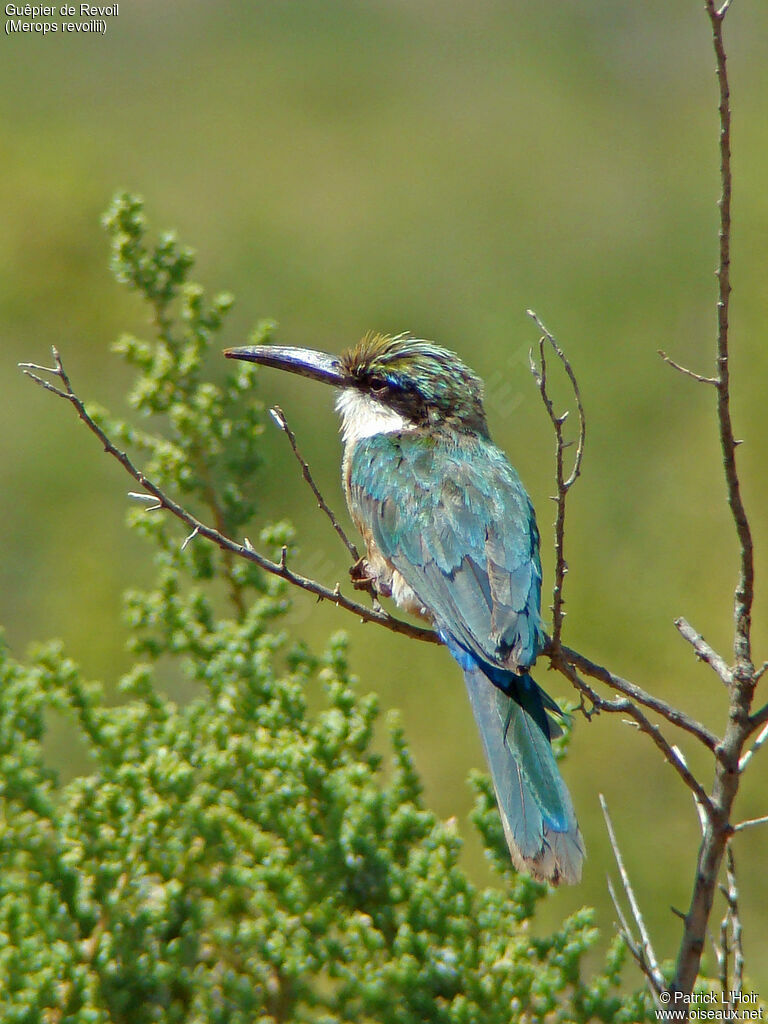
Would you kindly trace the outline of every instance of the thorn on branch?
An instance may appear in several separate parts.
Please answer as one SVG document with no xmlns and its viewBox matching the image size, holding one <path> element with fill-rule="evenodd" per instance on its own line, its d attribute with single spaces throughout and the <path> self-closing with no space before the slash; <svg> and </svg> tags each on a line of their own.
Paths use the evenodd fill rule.
<svg viewBox="0 0 768 1024">
<path fill-rule="evenodd" d="M 188 545 L 199 533 L 199 527 L 196 525 L 192 532 L 186 537 L 181 546 L 181 551 L 184 551 Z"/>
<path fill-rule="evenodd" d="M 138 492 L 128 491 L 128 497 L 138 502 L 145 504 L 145 512 L 155 511 L 163 508 L 163 503 L 156 495 L 142 492 Z"/>
</svg>

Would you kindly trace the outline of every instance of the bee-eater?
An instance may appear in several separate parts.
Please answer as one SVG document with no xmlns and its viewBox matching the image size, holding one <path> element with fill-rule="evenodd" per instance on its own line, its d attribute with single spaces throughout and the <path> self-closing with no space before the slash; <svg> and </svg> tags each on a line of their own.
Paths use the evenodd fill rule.
<svg viewBox="0 0 768 1024">
<path fill-rule="evenodd" d="M 506 839 L 514 866 L 550 883 L 579 882 L 585 849 L 569 794 L 559 772 L 549 741 L 561 731 L 547 712 L 560 713 L 556 704 L 528 674 L 541 648 L 544 634 L 540 612 L 541 573 L 538 531 L 532 504 L 515 470 L 490 438 L 482 400 L 483 383 L 453 352 L 409 336 L 370 335 L 340 356 L 299 348 L 265 345 L 227 349 L 226 356 L 287 370 L 337 387 L 343 446 L 343 484 L 350 515 L 365 541 L 366 556 L 351 572 L 359 583 L 368 580 L 405 610 L 430 621 L 462 670 L 491 772 Z"/>
</svg>

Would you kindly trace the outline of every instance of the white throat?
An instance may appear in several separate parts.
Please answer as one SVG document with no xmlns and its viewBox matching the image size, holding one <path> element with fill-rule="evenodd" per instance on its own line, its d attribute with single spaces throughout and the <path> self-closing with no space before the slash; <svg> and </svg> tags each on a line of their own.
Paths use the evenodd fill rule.
<svg viewBox="0 0 768 1024">
<path fill-rule="evenodd" d="M 389 433 L 414 429 L 414 424 L 395 411 L 373 397 L 354 388 L 345 388 L 339 392 L 336 402 L 336 408 L 342 419 L 341 429 L 344 445 L 353 447 L 359 440 L 382 433 Z"/>
</svg>

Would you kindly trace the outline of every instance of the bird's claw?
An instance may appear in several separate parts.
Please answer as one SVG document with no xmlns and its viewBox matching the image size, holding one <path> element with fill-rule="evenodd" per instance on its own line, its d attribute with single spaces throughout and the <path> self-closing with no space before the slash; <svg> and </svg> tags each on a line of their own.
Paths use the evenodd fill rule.
<svg viewBox="0 0 768 1024">
<path fill-rule="evenodd" d="M 375 578 L 366 559 L 362 556 L 349 568 L 349 575 L 354 589 L 367 591 L 371 593 L 376 593 Z"/>
<path fill-rule="evenodd" d="M 378 596 L 391 597 L 391 586 L 382 580 L 380 576 L 375 573 L 366 559 L 362 557 L 349 569 L 349 573 L 353 588 L 369 592 L 374 597 Z"/>
</svg>

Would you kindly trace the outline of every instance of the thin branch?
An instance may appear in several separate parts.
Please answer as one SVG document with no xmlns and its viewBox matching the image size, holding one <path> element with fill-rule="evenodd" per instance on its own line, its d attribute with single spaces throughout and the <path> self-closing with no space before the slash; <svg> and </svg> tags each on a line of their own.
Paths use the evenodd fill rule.
<svg viewBox="0 0 768 1024">
<path fill-rule="evenodd" d="M 187 526 L 189 530 L 212 541 L 221 549 L 239 556 L 256 564 L 264 571 L 316 596 L 322 600 L 327 600 L 367 621 L 376 623 L 394 632 L 437 645 L 441 642 L 434 631 L 393 617 L 385 611 L 369 608 L 350 599 L 341 593 L 338 587 L 331 589 L 290 569 L 282 557 L 280 562 L 275 562 L 256 551 L 248 540 L 243 544 L 233 541 L 218 530 L 203 523 L 176 502 L 134 465 L 125 452 L 120 451 L 88 413 L 83 402 L 73 390 L 58 353 L 54 347 L 55 368 L 43 367 L 30 363 L 20 364 L 25 373 L 38 384 L 71 404 L 82 421 L 99 440 L 106 452 L 118 461 L 143 490 L 156 499 L 160 508 L 165 509 Z M 40 377 L 38 373 L 51 373 L 64 384 L 64 391 Z"/>
<path fill-rule="evenodd" d="M 762 708 L 758 709 L 754 714 L 750 716 L 750 723 L 753 732 L 758 729 L 768 721 L 768 703 L 765 703 Z M 756 675 L 756 679 L 760 679 L 765 674 L 765 666 Z"/>
<path fill-rule="evenodd" d="M 698 382 L 716 386 L 718 383 L 718 378 L 709 377 L 701 375 L 678 363 L 666 354 L 663 350 L 659 349 L 658 353 L 665 363 L 674 369 Z"/>
<path fill-rule="evenodd" d="M 695 807 L 699 821 L 702 837 L 706 836 L 714 815 L 714 809 L 711 803 L 707 806 L 702 805 L 696 793 L 692 793 Z M 675 744 L 674 750 L 682 762 L 687 766 L 687 762 L 683 753 Z"/>
<path fill-rule="evenodd" d="M 711 751 L 716 751 L 721 741 L 716 735 L 699 722 L 663 700 L 648 693 L 633 683 L 617 675 L 567 646 L 562 646 L 559 653 L 555 652 L 548 642 L 544 648 L 544 654 L 550 657 L 553 668 L 571 678 L 568 668 L 570 666 L 622 693 L 633 701 L 642 705 L 657 713 L 675 726 L 693 735 Z"/>
<path fill-rule="evenodd" d="M 358 561 L 360 556 L 356 545 L 350 540 L 323 496 L 315 482 L 308 464 L 298 449 L 295 433 L 290 427 L 283 411 L 278 405 L 269 410 L 273 420 L 281 431 L 286 435 L 294 455 L 300 466 L 305 480 L 311 489 L 316 499 L 318 507 L 325 513 L 334 529 L 354 561 Z"/>
<path fill-rule="evenodd" d="M 728 916 L 730 920 L 731 946 L 734 955 L 733 968 L 733 983 L 724 990 L 724 996 L 732 991 L 736 994 L 736 1002 L 742 990 L 744 970 L 743 933 L 739 910 L 739 896 L 736 875 L 734 855 L 730 843 L 726 849 L 726 870 L 727 886 L 723 889 L 728 905 Z"/>
<path fill-rule="evenodd" d="M 706 7 L 711 23 L 716 61 L 716 70 L 719 89 L 720 151 L 721 193 L 719 203 L 720 214 L 717 319 L 717 405 L 720 436 L 729 503 L 740 543 L 740 571 L 734 597 L 735 628 L 734 647 L 737 674 L 741 682 L 749 684 L 753 673 L 751 646 L 751 616 L 754 588 L 753 544 L 750 527 L 742 497 L 736 462 L 737 443 L 733 431 L 730 408 L 729 332 L 731 207 L 732 191 L 731 152 L 731 116 L 727 61 L 723 38 L 723 22 L 729 6 L 728 1 L 718 10 L 713 0 L 706 0 Z"/>
<path fill-rule="evenodd" d="M 617 698 L 610 700 L 603 698 L 582 680 L 571 664 L 565 662 L 557 667 L 572 683 L 576 688 L 590 700 L 594 711 L 628 715 L 642 732 L 648 735 L 693 794 L 696 800 L 708 817 L 714 816 L 714 810 L 709 796 L 688 768 L 686 762 L 673 745 L 669 743 L 658 726 L 651 722 L 643 712 L 628 698 Z"/>
<path fill-rule="evenodd" d="M 624 863 L 604 796 L 601 792 L 599 798 L 611 845 L 622 882 L 632 913 L 640 935 L 642 956 L 638 961 L 655 995 L 666 989 L 665 980 L 659 968 L 655 953 L 641 912 Z M 615 893 L 611 892 L 613 900 L 618 912 L 618 902 L 615 897 Z M 626 923 L 621 917 L 627 932 Z"/>
<path fill-rule="evenodd" d="M 756 712 L 750 716 L 750 723 L 752 731 L 755 730 L 768 722 L 768 704 L 766 704 Z"/>
<path fill-rule="evenodd" d="M 570 363 L 552 334 L 547 329 L 533 310 L 527 310 L 528 314 L 543 333 L 539 341 L 539 366 L 534 363 L 533 355 L 529 355 L 530 367 L 555 433 L 556 478 L 555 563 L 555 576 L 553 588 L 553 630 L 552 643 L 557 650 L 560 646 L 564 615 L 563 607 L 564 601 L 563 593 L 564 581 L 568 568 L 565 558 L 565 526 L 567 493 L 580 475 L 586 436 L 586 421 L 578 382 Z M 565 450 L 571 445 L 564 439 L 564 426 L 568 413 L 556 414 L 547 387 L 547 367 L 545 353 L 545 341 L 548 341 L 563 367 L 572 387 L 579 420 L 578 442 L 570 474 L 566 477 L 564 467 Z"/>
<path fill-rule="evenodd" d="M 738 767 L 741 774 L 754 756 L 768 740 L 768 721 L 766 721 L 751 748 L 741 756 Z"/>
<path fill-rule="evenodd" d="M 612 880 L 609 875 L 606 875 L 606 881 L 609 894 L 618 918 L 618 931 L 638 966 L 643 973 L 648 976 L 648 966 L 644 957 L 642 948 L 637 942 L 631 931 L 618 899 Z M 652 993 L 655 1000 L 656 992 L 652 987 Z"/>
<path fill-rule="evenodd" d="M 186 537 L 181 546 L 181 550 L 184 551 L 189 544 L 199 533 L 199 530 L 196 526 L 195 529 Z"/>
<path fill-rule="evenodd" d="M 564 483 L 566 490 L 572 486 L 580 474 L 586 439 L 586 420 L 579 386 L 575 374 L 569 361 L 554 337 L 533 310 L 527 310 L 527 314 L 531 317 L 549 342 L 562 364 L 571 384 L 577 408 L 579 423 L 579 433 L 576 452 L 571 473 Z M 552 406 L 548 405 L 548 412 Z M 562 419 L 564 423 L 565 416 Z"/>
<path fill-rule="evenodd" d="M 145 505 L 145 511 L 148 512 L 159 510 L 163 507 L 161 502 L 153 495 L 144 493 L 129 491 L 128 493 L 128 497 Z M 34 376 L 30 374 L 34 380 Z"/>
<path fill-rule="evenodd" d="M 720 922 L 720 941 L 717 945 L 710 929 L 708 929 L 718 965 L 718 972 L 721 989 L 721 999 L 726 1007 L 730 1007 L 729 988 L 729 971 L 730 963 L 728 939 L 728 929 L 730 916 L 728 909 Z"/>
<path fill-rule="evenodd" d="M 756 827 L 761 825 L 768 824 L 768 815 L 761 817 L 745 820 L 734 826 L 734 832 L 744 831 L 749 828 Z"/>
<path fill-rule="evenodd" d="M 730 686 L 733 676 L 731 669 L 725 661 L 684 618 L 681 617 L 675 620 L 674 624 L 683 638 L 689 642 L 700 660 L 710 665 L 725 685 Z"/>
<path fill-rule="evenodd" d="M 611 899 L 619 921 L 620 931 L 629 949 L 639 966 L 644 967 L 644 962 L 641 948 L 637 945 L 617 896 L 611 877 L 606 874 L 606 882 Z"/>
</svg>

